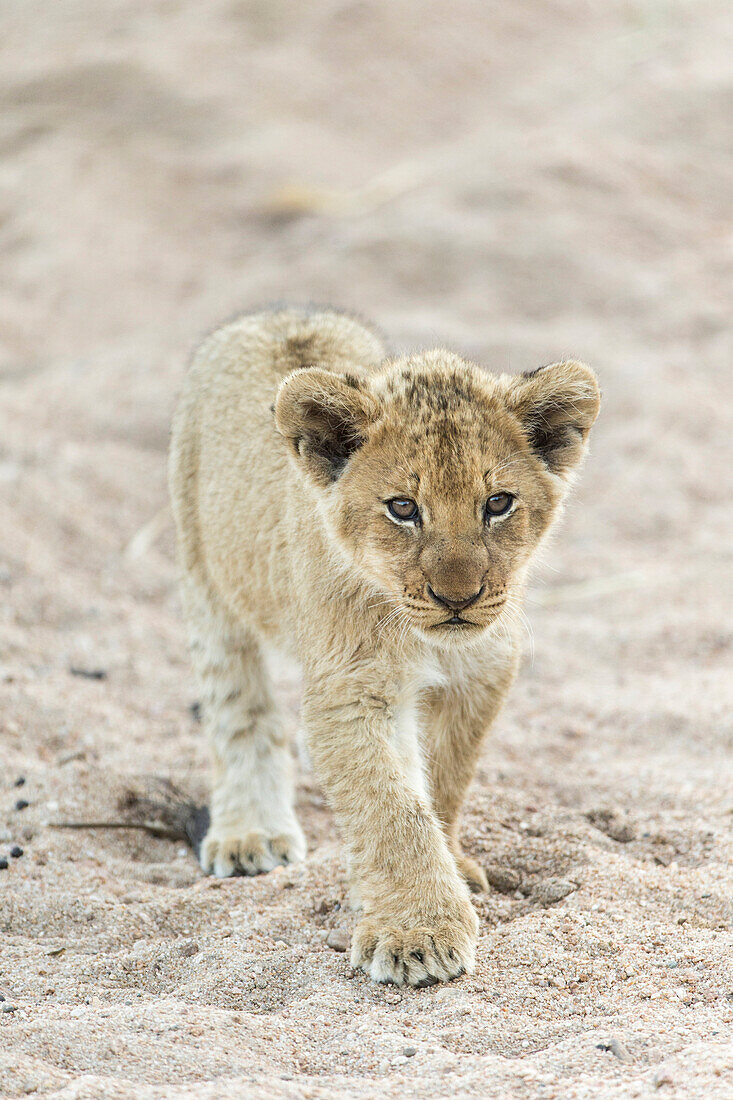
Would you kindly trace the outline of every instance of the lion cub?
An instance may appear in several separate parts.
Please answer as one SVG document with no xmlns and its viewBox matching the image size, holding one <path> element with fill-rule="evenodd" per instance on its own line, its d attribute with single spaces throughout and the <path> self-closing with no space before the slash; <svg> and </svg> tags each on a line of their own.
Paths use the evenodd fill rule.
<svg viewBox="0 0 733 1100">
<path fill-rule="evenodd" d="M 599 391 L 593 371 L 578 362 L 557 363 L 518 377 L 489 374 L 444 349 L 388 360 L 378 336 L 345 314 L 288 309 L 244 317 L 209 336 L 194 358 L 174 421 L 170 457 L 170 478 L 191 647 L 215 766 L 210 827 L 201 847 L 201 867 L 218 875 L 255 874 L 304 857 L 306 844 L 294 811 L 293 765 L 262 658 L 265 639 L 299 658 L 304 678 L 302 713 L 310 755 L 347 844 L 352 885 L 364 913 L 352 939 L 352 962 L 378 981 L 421 986 L 473 969 L 478 925 L 468 889 L 487 889 L 485 874 L 458 844 L 458 815 L 486 733 L 504 700 L 518 665 L 517 623 L 527 567 L 558 511 L 599 409 Z"/>
</svg>

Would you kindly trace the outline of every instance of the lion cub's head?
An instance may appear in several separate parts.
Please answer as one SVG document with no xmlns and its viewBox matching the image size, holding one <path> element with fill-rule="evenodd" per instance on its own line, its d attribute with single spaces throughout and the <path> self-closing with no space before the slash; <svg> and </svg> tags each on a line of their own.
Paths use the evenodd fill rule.
<svg viewBox="0 0 733 1100">
<path fill-rule="evenodd" d="M 276 427 L 290 443 L 298 470 L 317 490 L 320 510 L 332 538 L 361 574 L 383 593 L 398 618 L 435 643 L 474 639 L 511 605 L 512 589 L 553 518 L 586 447 L 587 436 L 599 410 L 599 389 L 592 370 L 574 361 L 553 364 L 523 376 L 491 375 L 447 352 L 434 351 L 387 363 L 375 373 L 339 374 L 315 367 L 297 370 L 282 380 L 275 406 Z"/>
</svg>

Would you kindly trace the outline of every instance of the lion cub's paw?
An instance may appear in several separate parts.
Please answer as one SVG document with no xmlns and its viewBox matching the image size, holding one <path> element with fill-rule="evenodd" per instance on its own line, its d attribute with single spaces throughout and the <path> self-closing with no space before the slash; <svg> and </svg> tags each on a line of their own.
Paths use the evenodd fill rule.
<svg viewBox="0 0 733 1100">
<path fill-rule="evenodd" d="M 305 857 L 306 847 L 303 835 L 298 826 L 289 832 L 271 835 L 262 830 L 239 830 L 235 827 L 219 828 L 211 826 L 201 845 L 199 858 L 202 869 L 219 877 L 228 877 L 234 875 L 255 875 L 267 872 L 280 865 L 299 861 Z"/>
<path fill-rule="evenodd" d="M 486 874 L 479 864 L 473 859 L 462 853 L 456 856 L 456 863 L 459 871 L 472 893 L 488 892 L 489 886 Z"/>
<path fill-rule="evenodd" d="M 440 922 L 430 925 L 408 925 L 374 917 L 365 918 L 357 927 L 352 940 L 351 964 L 355 967 L 361 967 L 374 981 L 422 987 L 449 980 L 473 971 L 475 963 L 476 917 L 471 908 L 473 920 Z"/>
</svg>

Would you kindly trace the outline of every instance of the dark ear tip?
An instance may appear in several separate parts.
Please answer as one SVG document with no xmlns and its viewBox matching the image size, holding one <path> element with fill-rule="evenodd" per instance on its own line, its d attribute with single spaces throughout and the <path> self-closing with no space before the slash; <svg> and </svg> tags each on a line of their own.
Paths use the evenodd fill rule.
<svg viewBox="0 0 733 1100">
<path fill-rule="evenodd" d="M 596 375 L 595 371 L 587 364 L 581 360 L 573 358 L 558 360 L 543 364 L 530 370 L 522 372 L 520 377 L 524 379 L 530 379 L 545 371 L 549 371 L 560 374 L 575 374 L 584 376 L 595 379 Z"/>
<path fill-rule="evenodd" d="M 575 389 L 575 397 L 580 400 L 600 402 L 600 388 L 597 376 L 594 370 L 582 361 L 574 359 L 568 359 L 543 365 L 518 376 L 518 393 L 522 392 L 523 383 L 537 380 L 537 385 L 546 388 L 549 392 L 554 390 L 565 391 L 568 397 Z"/>
<path fill-rule="evenodd" d="M 537 375 L 543 370 L 552 365 L 553 364 L 543 364 L 531 370 L 526 371 L 522 372 L 521 378 L 528 379 L 534 378 Z"/>
</svg>

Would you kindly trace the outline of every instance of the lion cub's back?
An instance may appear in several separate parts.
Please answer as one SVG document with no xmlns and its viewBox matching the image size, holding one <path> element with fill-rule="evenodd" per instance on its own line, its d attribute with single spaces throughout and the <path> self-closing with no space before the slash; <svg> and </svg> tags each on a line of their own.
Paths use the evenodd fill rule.
<svg viewBox="0 0 733 1100">
<path fill-rule="evenodd" d="M 219 587 L 243 587 L 246 574 L 254 584 L 263 585 L 272 572 L 271 554 L 282 545 L 287 482 L 293 477 L 284 442 L 275 429 L 272 406 L 280 378 L 298 367 L 315 365 L 334 370 L 370 369 L 380 364 L 385 352 L 379 337 L 353 318 L 330 310 L 284 309 L 244 316 L 212 333 L 199 347 L 185 380 L 172 428 L 169 468 L 170 486 L 183 567 L 202 572 Z"/>
</svg>

